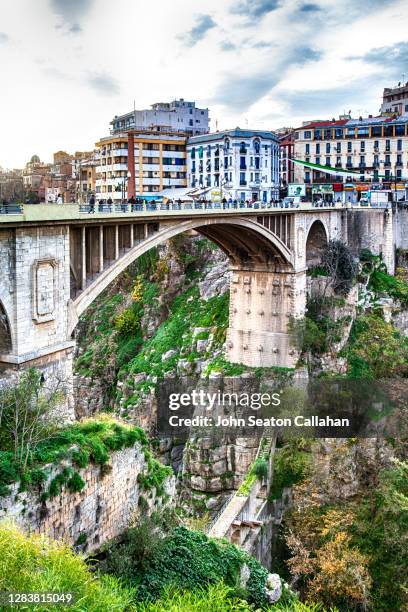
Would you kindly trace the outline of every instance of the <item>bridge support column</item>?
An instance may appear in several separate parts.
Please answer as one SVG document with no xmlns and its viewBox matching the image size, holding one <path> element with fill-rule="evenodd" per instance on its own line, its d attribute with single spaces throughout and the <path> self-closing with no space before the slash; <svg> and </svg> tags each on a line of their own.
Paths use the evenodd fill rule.
<svg viewBox="0 0 408 612">
<path fill-rule="evenodd" d="M 0 231 L 0 260 L 4 265 L 0 265 L 0 302 L 9 325 L 10 335 L 10 343 L 0 354 L 0 372 L 7 370 L 22 370 L 30 368 L 38 368 L 44 376 L 44 385 L 53 388 L 57 386 L 65 391 L 65 397 L 60 406 L 62 418 L 73 419 L 72 366 L 74 343 L 68 336 L 68 307 L 70 300 L 70 231 L 67 225 L 45 225 L 40 227 L 24 227 Z M 80 257 L 84 257 L 85 249 Z"/>
<path fill-rule="evenodd" d="M 306 274 L 305 270 L 298 272 L 278 267 L 274 270 L 257 270 L 233 269 L 231 280 L 230 315 L 227 343 L 228 358 L 231 362 L 240 363 L 253 367 L 270 367 L 274 366 L 291 368 L 296 365 L 298 354 L 292 342 L 288 327 L 291 317 L 298 318 L 304 316 L 306 300 Z"/>
</svg>

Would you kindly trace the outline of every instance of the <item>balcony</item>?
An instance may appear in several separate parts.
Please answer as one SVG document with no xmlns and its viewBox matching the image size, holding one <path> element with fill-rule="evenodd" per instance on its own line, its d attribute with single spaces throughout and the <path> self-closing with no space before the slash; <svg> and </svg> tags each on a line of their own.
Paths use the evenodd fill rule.
<svg viewBox="0 0 408 612">
<path fill-rule="evenodd" d="M 403 166 L 403 162 L 401 161 L 397 161 L 395 165 L 398 167 L 402 167 Z"/>
<path fill-rule="evenodd" d="M 247 165 L 240 165 L 240 170 L 247 170 Z"/>
<path fill-rule="evenodd" d="M 247 186 L 247 182 L 246 180 L 244 181 L 240 181 L 239 184 L 241 186 Z"/>
<path fill-rule="evenodd" d="M 391 162 L 387 161 L 384 162 L 384 167 L 389 168 L 391 167 Z"/>
<path fill-rule="evenodd" d="M 127 156 L 128 154 L 128 149 L 126 148 L 121 148 L 119 149 L 115 149 L 112 151 L 112 155 L 115 156 Z"/>
</svg>

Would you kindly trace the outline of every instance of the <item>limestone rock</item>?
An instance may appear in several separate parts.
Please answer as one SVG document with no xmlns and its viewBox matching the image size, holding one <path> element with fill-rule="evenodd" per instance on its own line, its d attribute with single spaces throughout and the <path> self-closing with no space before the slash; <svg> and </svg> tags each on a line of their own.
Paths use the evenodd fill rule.
<svg viewBox="0 0 408 612">
<path fill-rule="evenodd" d="M 282 594 L 282 585 L 280 577 L 278 574 L 269 574 L 266 581 L 265 588 L 265 594 L 268 600 L 268 602 L 272 604 L 277 602 L 280 598 Z"/>
</svg>

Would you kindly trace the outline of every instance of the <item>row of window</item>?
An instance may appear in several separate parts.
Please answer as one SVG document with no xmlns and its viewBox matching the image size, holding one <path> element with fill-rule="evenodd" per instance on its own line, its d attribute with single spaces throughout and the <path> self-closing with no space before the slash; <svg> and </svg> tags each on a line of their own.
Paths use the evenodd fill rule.
<svg viewBox="0 0 408 612">
<path fill-rule="evenodd" d="M 407 124 L 403 124 L 399 125 L 394 125 L 372 126 L 373 127 L 365 126 L 359 127 L 331 128 L 308 130 L 303 131 L 303 139 L 309 140 L 313 138 L 315 140 L 327 140 L 347 138 L 360 138 L 369 137 L 371 132 L 371 137 L 384 137 L 403 136 L 407 134 Z M 302 132 L 295 132 L 295 138 L 297 139 L 302 138 Z"/>
<path fill-rule="evenodd" d="M 340 153 L 342 152 L 342 143 L 338 142 L 334 144 L 326 143 L 325 148 L 326 153 L 333 151 Z M 403 142 L 401 138 L 396 141 L 396 151 L 403 151 Z M 315 143 L 315 154 L 321 154 L 322 145 L 319 143 Z M 387 139 L 385 142 L 385 151 L 391 151 L 391 140 Z M 350 141 L 347 144 L 347 152 L 352 153 L 354 144 Z M 366 150 L 366 141 L 360 141 L 360 151 L 363 152 Z M 379 140 L 374 140 L 373 143 L 374 150 L 379 150 L 380 146 Z M 311 145 L 306 142 L 305 149 L 306 154 L 310 154 L 311 150 Z"/>
<path fill-rule="evenodd" d="M 381 162 L 386 166 L 392 166 L 390 154 L 386 154 L 384 160 L 380 160 L 379 155 L 373 155 L 372 166 L 379 166 Z M 403 166 L 402 154 L 398 154 L 396 159 L 395 166 Z M 354 165 L 352 156 L 347 156 L 346 166 L 352 167 Z M 336 166 L 342 167 L 342 157 L 337 155 L 336 160 Z M 360 165 L 366 165 L 366 155 L 360 155 Z M 331 157 L 326 155 L 325 162 L 326 167 L 331 165 Z M 315 156 L 315 164 L 321 164 L 321 159 L 319 156 Z M 305 156 L 306 163 L 311 161 L 310 157 Z"/>
</svg>

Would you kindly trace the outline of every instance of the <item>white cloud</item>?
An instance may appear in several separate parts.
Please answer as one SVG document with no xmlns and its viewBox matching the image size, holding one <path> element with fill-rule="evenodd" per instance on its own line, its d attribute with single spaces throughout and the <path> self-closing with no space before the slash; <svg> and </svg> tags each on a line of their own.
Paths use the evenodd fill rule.
<svg viewBox="0 0 408 612">
<path fill-rule="evenodd" d="M 107 134 L 112 117 L 136 107 L 143 108 L 154 102 L 182 97 L 210 107 L 214 128 L 216 119 L 220 129 L 238 125 L 268 128 L 297 123 L 317 112 L 329 117 L 345 107 L 377 112 L 383 86 L 393 86 L 398 67 L 391 74 L 363 58 L 373 49 L 388 47 L 408 39 L 405 26 L 408 16 L 407 1 L 353 0 L 292 0 L 247 2 L 228 0 L 178 0 L 153 2 L 126 0 L 114 3 L 110 0 L 42 0 L 5 0 L 8 9 L 2 13 L 0 56 L 1 83 L 7 84 L 7 95 L 0 96 L 0 109 L 3 119 L 0 146 L 0 166 L 21 167 L 34 152 L 49 160 L 53 151 L 88 149 L 102 136 Z M 350 55 L 361 58 L 350 62 Z"/>
</svg>

